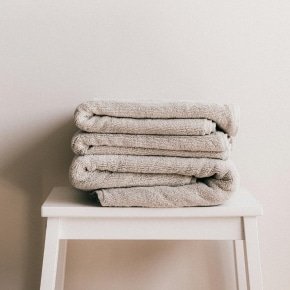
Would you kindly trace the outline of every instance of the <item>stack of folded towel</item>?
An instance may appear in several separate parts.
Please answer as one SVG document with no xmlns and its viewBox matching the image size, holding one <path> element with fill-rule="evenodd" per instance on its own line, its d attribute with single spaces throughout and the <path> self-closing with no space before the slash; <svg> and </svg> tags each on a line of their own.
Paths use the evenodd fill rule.
<svg viewBox="0 0 290 290">
<path fill-rule="evenodd" d="M 78 106 L 75 113 L 75 124 L 81 130 L 75 134 L 72 140 L 72 149 L 77 156 L 73 160 L 70 170 L 70 179 L 73 186 L 79 189 L 92 192 L 98 199 L 102 206 L 121 207 L 178 207 L 218 205 L 226 201 L 237 188 L 238 184 L 238 175 L 234 165 L 228 158 L 231 150 L 232 138 L 236 135 L 238 127 L 238 112 L 234 106 L 228 105 L 183 102 L 169 103 L 145 103 L 102 101 L 90 101 Z"/>
</svg>

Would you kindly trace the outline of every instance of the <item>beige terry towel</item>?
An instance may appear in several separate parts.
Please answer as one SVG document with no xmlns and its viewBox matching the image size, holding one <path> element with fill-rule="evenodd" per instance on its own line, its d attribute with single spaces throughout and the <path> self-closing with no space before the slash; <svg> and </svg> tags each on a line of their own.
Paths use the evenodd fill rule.
<svg viewBox="0 0 290 290">
<path fill-rule="evenodd" d="M 109 207 L 138 207 L 161 208 L 187 207 L 202 206 L 209 206 L 218 205 L 223 203 L 230 198 L 233 192 L 233 188 L 230 190 L 225 190 L 218 187 L 220 186 L 213 185 L 210 187 L 201 182 L 192 184 L 174 187 L 166 186 L 144 187 L 123 188 L 103 189 L 92 192 L 92 196 L 98 199 L 102 206 Z"/>
<path fill-rule="evenodd" d="M 206 205 L 214 205 L 219 204 L 227 200 L 235 189 L 237 184 L 238 175 L 234 166 L 229 160 L 225 161 L 216 159 L 198 158 L 165 157 L 145 156 L 108 155 L 88 155 L 77 157 L 74 159 L 70 169 L 70 177 L 72 185 L 77 188 L 84 190 L 95 190 L 102 205 L 107 206 L 132 206 L 155 207 L 172 207 Z"/>
<path fill-rule="evenodd" d="M 199 103 L 184 102 L 168 103 L 147 103 L 127 102 L 105 101 L 92 101 L 83 103 L 76 108 L 75 115 L 75 123 L 81 130 L 89 132 L 106 133 L 140 134 L 175 135 L 204 135 L 209 134 L 215 131 L 215 125 L 230 136 L 234 136 L 237 133 L 239 116 L 237 108 L 231 105 L 226 105 Z"/>
<path fill-rule="evenodd" d="M 217 132 L 203 136 L 171 136 L 149 135 L 112 134 L 87 133 L 83 132 L 77 132 L 72 139 L 72 148 L 75 154 L 80 155 L 100 154 L 101 155 L 143 155 L 189 157 L 203 157 L 210 158 L 227 159 L 229 155 L 231 144 L 230 140 L 227 135 L 221 132 Z"/>
</svg>

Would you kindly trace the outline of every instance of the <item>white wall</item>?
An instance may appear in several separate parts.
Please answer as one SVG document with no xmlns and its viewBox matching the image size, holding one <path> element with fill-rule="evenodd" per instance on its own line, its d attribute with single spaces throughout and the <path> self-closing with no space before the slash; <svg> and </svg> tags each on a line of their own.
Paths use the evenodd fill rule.
<svg viewBox="0 0 290 290">
<path fill-rule="evenodd" d="M 290 116 L 290 2 L 286 0 L 247 0 L 243 1 L 227 0 L 214 1 L 204 0 L 133 0 L 68 0 L 32 1 L 1 0 L 0 5 L 0 97 L 0 147 L 1 169 L 0 192 L 0 273 L 1 289 L 18 290 L 38 290 L 42 256 L 42 222 L 40 218 L 40 204 L 54 185 L 68 184 L 67 171 L 71 160 L 70 139 L 75 129 L 72 124 L 72 114 L 76 105 L 94 96 L 122 97 L 133 96 L 139 99 L 164 97 L 240 103 L 242 115 L 241 126 L 233 157 L 240 171 L 243 185 L 249 188 L 264 205 L 265 214 L 260 220 L 261 249 L 265 290 L 287 290 L 290 286 L 290 210 L 289 177 L 290 171 L 289 134 Z M 66 290 L 85 289 L 128 290 L 163 289 L 234 290 L 231 244 L 226 242 L 121 242 L 109 242 L 72 242 L 69 246 L 69 253 L 66 286 Z"/>
</svg>

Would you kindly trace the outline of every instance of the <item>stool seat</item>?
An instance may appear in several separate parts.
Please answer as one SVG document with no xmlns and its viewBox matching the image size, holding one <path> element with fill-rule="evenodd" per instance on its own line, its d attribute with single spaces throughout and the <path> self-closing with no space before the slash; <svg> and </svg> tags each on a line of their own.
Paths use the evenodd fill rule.
<svg viewBox="0 0 290 290">
<path fill-rule="evenodd" d="M 232 198 L 222 205 L 209 207 L 171 208 L 108 208 L 99 206 L 93 201 L 89 200 L 86 193 L 69 187 L 54 187 L 41 209 L 42 216 L 47 218 L 46 236 L 41 283 L 41 290 L 62 290 L 64 286 L 64 279 L 67 241 L 75 239 L 82 240 L 185 240 L 233 240 L 233 245 L 235 262 L 237 289 L 262 290 L 262 280 L 259 249 L 257 221 L 257 216 L 262 215 L 263 211 L 261 204 L 245 189 L 241 189 L 233 194 Z M 246 286 L 242 277 L 243 262 L 246 269 Z"/>
<path fill-rule="evenodd" d="M 223 204 L 218 206 L 204 207 L 171 208 L 112 208 L 97 206 L 95 202 L 89 200 L 87 194 L 79 190 L 68 187 L 55 187 L 45 202 L 42 207 L 42 217 L 112 217 L 116 218 L 155 217 L 209 217 L 223 217 L 252 216 L 257 216 L 262 215 L 263 211 L 262 207 L 254 197 L 245 189 L 241 189 L 233 194 L 232 198 Z"/>
</svg>

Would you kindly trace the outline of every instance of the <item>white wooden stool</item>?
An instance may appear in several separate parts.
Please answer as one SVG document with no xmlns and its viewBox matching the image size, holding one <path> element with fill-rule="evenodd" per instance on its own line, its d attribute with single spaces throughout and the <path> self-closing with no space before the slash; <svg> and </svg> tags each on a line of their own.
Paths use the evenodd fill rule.
<svg viewBox="0 0 290 290">
<path fill-rule="evenodd" d="M 262 281 L 257 222 L 257 216 L 262 215 L 262 207 L 247 191 L 241 190 L 233 195 L 231 200 L 223 205 L 212 207 L 205 207 L 162 209 L 136 208 L 105 208 L 99 207 L 87 199 L 85 194 L 69 187 L 56 187 L 52 191 L 42 207 L 42 216 L 47 218 L 47 224 L 41 283 L 41 290 L 59 290 L 64 288 L 64 280 L 67 240 L 178 240 L 233 240 L 236 268 L 237 289 L 243 290 L 240 277 L 241 269 L 241 262 L 245 261 L 248 290 L 263 290 Z M 244 248 L 242 247 L 239 241 L 243 241 Z"/>
</svg>

